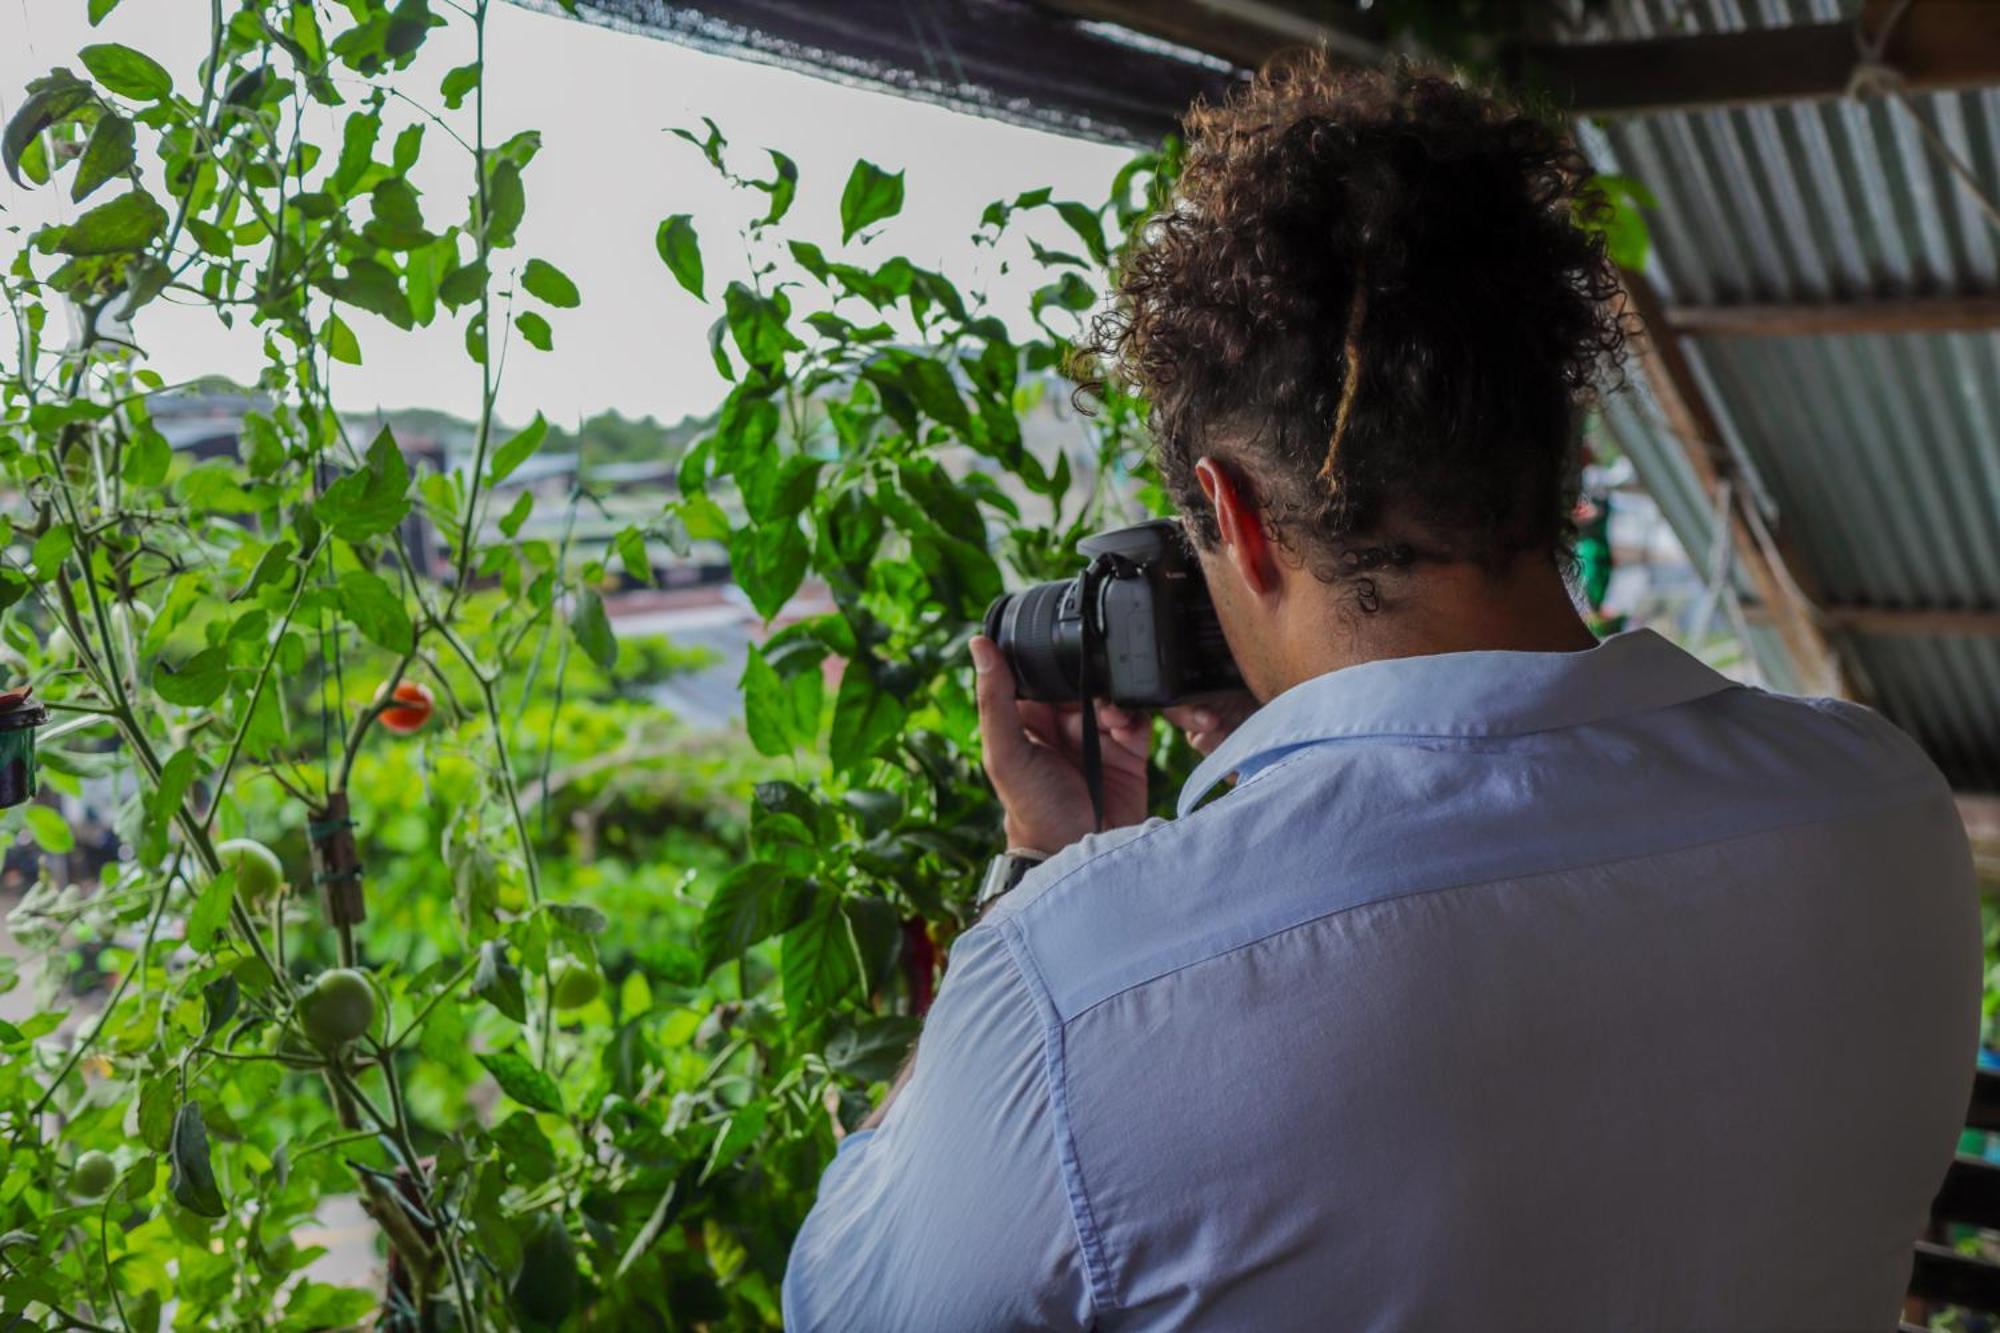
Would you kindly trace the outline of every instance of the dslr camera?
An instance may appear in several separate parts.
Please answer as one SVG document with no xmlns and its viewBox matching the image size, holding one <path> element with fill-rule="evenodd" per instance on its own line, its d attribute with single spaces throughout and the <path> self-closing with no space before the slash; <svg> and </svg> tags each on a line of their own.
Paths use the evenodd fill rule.
<svg viewBox="0 0 2000 1333">
<path fill-rule="evenodd" d="M 1076 578 L 1038 584 L 996 599 L 985 614 L 984 633 L 999 647 L 1011 669 L 1020 699 L 1066 703 L 1099 697 L 1125 708 L 1163 708 L 1202 694 L 1242 688 L 1241 677 L 1223 635 L 1200 566 L 1178 521 L 1156 520 L 1095 535 L 1078 544 L 1088 568 Z"/>
</svg>

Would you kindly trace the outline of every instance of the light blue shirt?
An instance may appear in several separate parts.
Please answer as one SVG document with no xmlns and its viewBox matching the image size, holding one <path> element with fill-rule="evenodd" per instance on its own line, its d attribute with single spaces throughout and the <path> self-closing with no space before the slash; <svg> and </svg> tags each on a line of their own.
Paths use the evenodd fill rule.
<svg viewBox="0 0 2000 1333">
<path fill-rule="evenodd" d="M 1982 950 L 1970 853 L 1950 795 L 1936 769 L 1904 735 L 1862 707 L 1740 688 L 1654 634 L 1636 631 L 1575 654 L 1471 653 L 1368 663 L 1305 682 L 1264 706 L 1198 769 L 1177 817 L 1086 839 L 1040 867 L 956 944 L 909 1083 L 879 1129 L 846 1139 L 793 1252 L 783 1294 L 789 1328 L 877 1333 L 1034 1329 L 1375 1330 L 1893 1329 L 1915 1241 L 1966 1111 L 1977 1038 Z"/>
</svg>

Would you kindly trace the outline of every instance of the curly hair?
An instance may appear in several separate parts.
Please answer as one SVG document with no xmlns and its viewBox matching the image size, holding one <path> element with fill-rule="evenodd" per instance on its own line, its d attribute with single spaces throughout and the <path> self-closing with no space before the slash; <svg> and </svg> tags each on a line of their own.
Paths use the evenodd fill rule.
<svg viewBox="0 0 2000 1333">
<path fill-rule="evenodd" d="M 1293 550 L 1304 544 L 1320 579 L 1359 578 L 1364 609 L 1379 605 L 1372 574 L 1428 561 L 1470 561 L 1497 571 L 1525 550 L 1567 555 L 1576 482 L 1578 408 L 1604 368 L 1622 363 L 1625 331 L 1617 279 L 1600 235 L 1585 224 L 1604 203 L 1580 154 L 1556 127 L 1496 100 L 1420 70 L 1345 70 L 1314 54 L 1269 68 L 1223 103 L 1190 110 L 1184 173 L 1120 265 L 1115 305 L 1097 319 L 1083 350 L 1147 399 L 1160 475 L 1198 543 L 1212 547 L 1220 534 L 1193 472 L 1203 455 L 1223 461 L 1250 493 L 1268 530 Z"/>
</svg>

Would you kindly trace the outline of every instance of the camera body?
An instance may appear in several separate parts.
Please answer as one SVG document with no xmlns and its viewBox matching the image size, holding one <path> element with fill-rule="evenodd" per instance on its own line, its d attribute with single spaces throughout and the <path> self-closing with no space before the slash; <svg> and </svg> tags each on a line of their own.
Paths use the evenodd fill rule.
<svg viewBox="0 0 2000 1333">
<path fill-rule="evenodd" d="M 1157 520 L 1099 534 L 1078 544 L 1090 567 L 1075 579 L 1038 584 L 995 600 L 985 616 L 985 634 L 999 646 L 1013 673 L 1020 699 L 1072 703 L 1086 696 L 1107 699 L 1124 708 L 1159 708 L 1202 694 L 1241 688 L 1241 677 L 1224 638 L 1201 569 L 1178 521 Z"/>
</svg>

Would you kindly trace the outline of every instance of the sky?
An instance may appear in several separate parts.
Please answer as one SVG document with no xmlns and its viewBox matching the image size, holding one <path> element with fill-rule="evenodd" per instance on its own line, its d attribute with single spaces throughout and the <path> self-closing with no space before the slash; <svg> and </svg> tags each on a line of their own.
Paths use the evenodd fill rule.
<svg viewBox="0 0 2000 1333">
<path fill-rule="evenodd" d="M 984 269 L 996 301 L 1025 300 L 1026 273 L 1002 277 L 967 240 L 987 202 L 1047 184 L 1061 197 L 1100 202 L 1126 151 L 1063 138 L 500 3 L 488 18 L 488 138 L 495 143 L 526 127 L 542 131 L 544 148 L 527 171 L 528 212 L 512 262 L 541 257 L 566 272 L 583 293 L 580 308 L 550 312 L 556 350 L 542 354 L 515 339 L 508 355 L 498 406 L 501 419 L 520 422 L 539 410 L 560 425 L 606 409 L 670 420 L 711 410 L 726 389 L 707 352 L 707 329 L 720 312 L 716 294 L 748 264 L 735 233 L 767 201 L 723 187 L 694 148 L 666 131 L 712 117 L 731 141 L 731 165 L 748 177 L 770 174 L 763 147 L 781 149 L 800 166 L 799 196 L 781 231 L 834 248 L 839 241 L 838 200 L 856 156 L 906 174 L 906 208 L 858 255 L 876 262 L 894 252 L 965 279 Z M 82 71 L 75 53 L 89 42 L 122 41 L 160 59 L 183 92 L 193 91 L 207 40 L 206 7 L 195 0 L 126 0 L 93 30 L 82 0 L 0 0 L 0 116 L 11 115 L 27 81 L 60 64 Z M 464 352 L 461 327 L 443 316 L 429 329 L 406 334 L 373 315 L 351 312 L 364 364 L 340 369 L 335 401 L 348 410 L 426 406 L 471 416 L 478 406 L 479 374 Z M 249 380 L 259 368 L 258 339 L 244 326 L 224 331 L 206 310 L 153 304 L 134 329 L 152 367 L 171 381 L 209 372 Z M 433 126 L 414 179 L 434 225 L 462 216 L 471 171 L 468 161 Z M 709 306 L 681 291 L 657 256 L 652 238 L 661 217 L 692 213 L 708 269 Z M 434 89 L 446 70 L 471 59 L 470 25 L 453 18 L 396 84 L 411 97 L 443 110 Z M 32 227 L 73 215 L 63 175 L 46 188 L 22 189 L 0 174 L 0 226 Z M 342 111 L 313 107 L 323 122 L 309 137 L 337 146 Z M 9 259 L 22 237 L 0 231 L 0 262 Z M 459 131 L 470 136 L 468 102 Z"/>
</svg>

